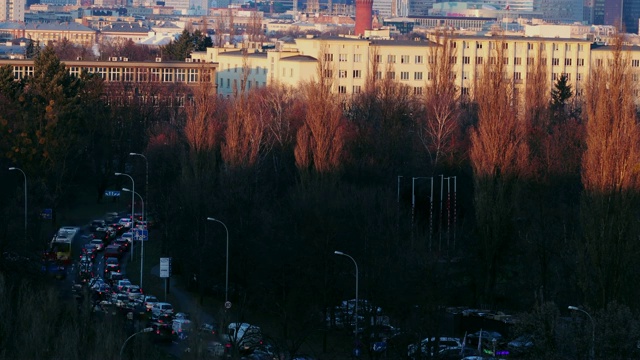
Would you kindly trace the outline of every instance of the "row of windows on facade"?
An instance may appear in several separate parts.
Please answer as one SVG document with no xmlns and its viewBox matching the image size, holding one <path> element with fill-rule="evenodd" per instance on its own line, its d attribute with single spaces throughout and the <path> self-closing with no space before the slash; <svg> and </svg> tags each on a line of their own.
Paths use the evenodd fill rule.
<svg viewBox="0 0 640 360">
<path fill-rule="evenodd" d="M 199 82 L 201 79 L 201 69 L 183 69 L 161 68 L 153 68 L 149 69 L 143 68 L 136 69 L 130 68 L 83 67 L 72 67 L 68 68 L 69 74 L 73 76 L 79 76 L 85 70 L 89 73 L 93 73 L 97 74 L 105 80 L 109 81 L 162 82 Z M 13 66 L 14 79 L 21 79 L 28 76 L 34 76 L 34 66 Z M 206 80 L 209 76 L 206 70 L 202 80 Z"/>
<path fill-rule="evenodd" d="M 238 80 L 234 78 L 232 83 L 232 80 L 228 78 L 219 78 L 219 88 L 224 88 L 226 83 L 226 88 L 231 89 L 233 83 L 233 89 L 238 89 Z M 247 80 L 247 85 L 246 89 L 249 90 L 254 86 L 258 88 L 261 87 L 266 87 L 266 82 L 260 82 L 256 80 Z M 240 89 L 245 89 L 245 81 L 240 79 Z"/>
<path fill-rule="evenodd" d="M 552 58 L 552 65 L 558 66 L 563 62 L 565 66 L 572 66 L 574 58 L 566 58 L 562 62 L 560 58 Z M 411 56 L 409 55 L 400 55 L 400 64 L 410 64 Z M 423 64 L 425 56 L 420 55 L 415 55 L 413 64 Z M 392 64 L 397 63 L 397 55 L 387 55 L 387 63 Z M 513 57 L 513 65 L 523 65 L 523 57 Z M 468 56 L 462 56 L 462 64 L 472 64 L 472 57 Z M 358 63 L 362 61 L 362 54 L 353 54 L 353 62 Z M 383 63 L 383 55 L 374 55 L 373 61 L 376 63 Z M 339 54 L 339 62 L 348 62 L 348 54 Z M 535 61 L 535 57 L 526 57 L 526 65 L 534 65 Z M 448 61 L 452 64 L 458 64 L 458 56 L 450 56 Z M 334 57 L 333 54 L 324 54 L 324 60 L 329 62 L 333 61 Z M 484 57 L 475 57 L 475 64 L 480 65 L 484 64 Z M 575 62 L 578 66 L 584 66 L 585 63 L 584 58 L 577 58 Z M 428 56 L 427 60 L 429 64 L 435 64 L 435 56 Z M 503 57 L 503 64 L 508 65 L 510 61 L 510 57 Z M 489 64 L 496 64 L 496 57 L 489 57 Z M 542 65 L 547 65 L 547 58 L 544 57 L 540 59 Z M 640 60 L 633 60 L 634 67 L 640 66 Z"/>
<path fill-rule="evenodd" d="M 509 42 L 502 42 L 496 41 L 488 43 L 488 48 L 493 50 L 498 48 L 500 43 L 502 45 L 502 50 L 509 50 Z M 561 45 L 563 44 L 557 43 L 551 43 L 551 51 L 560 51 Z M 471 48 L 472 42 L 466 41 L 462 41 L 462 48 L 468 49 Z M 564 43 L 564 51 L 571 51 L 573 47 L 571 46 L 574 44 Z M 527 42 L 526 47 L 527 50 L 533 50 L 535 47 L 535 43 Z M 483 42 L 475 41 L 475 49 L 483 49 Z M 546 43 L 539 43 L 539 49 L 546 52 Z M 577 51 L 584 51 L 584 44 L 577 44 Z M 457 48 L 458 42 L 452 40 L 450 44 L 452 48 Z M 514 43 L 514 48 L 517 48 L 519 44 L 524 48 L 525 43 Z"/>
<path fill-rule="evenodd" d="M 424 80 L 423 72 L 413 72 L 413 78 L 410 72 L 400 72 L 400 81 L 416 80 L 419 81 Z M 570 82 L 572 79 L 571 73 L 552 73 L 551 76 L 552 80 L 556 81 L 564 74 L 567 78 Z M 522 72 L 513 72 L 512 80 L 518 82 L 523 81 Z M 396 71 L 387 71 L 385 75 L 387 79 L 396 80 Z M 333 70 L 329 69 L 325 69 L 323 73 L 325 78 L 332 78 L 334 74 Z M 354 70 L 352 74 L 354 79 L 362 79 L 362 70 Z M 341 70 L 338 73 L 338 78 L 348 78 L 349 71 Z M 584 77 L 583 73 L 576 73 L 576 81 L 583 81 Z M 375 75 L 375 79 L 382 79 L 383 73 L 382 71 L 377 71 Z M 463 71 L 462 74 L 462 79 L 470 79 L 470 73 Z M 432 72 L 427 72 L 426 80 L 431 81 L 434 77 Z M 450 72 L 450 79 L 456 80 L 458 76 L 456 72 Z M 640 74 L 633 74 L 633 81 L 638 81 Z M 532 72 L 526 72 L 525 75 L 527 79 L 532 78 Z M 505 79 L 509 79 L 507 72 L 503 72 L 503 76 Z M 475 74 L 476 78 L 480 78 L 481 76 L 480 72 Z"/>
<path fill-rule="evenodd" d="M 247 74 L 251 74 L 255 72 L 255 74 L 259 74 L 262 72 L 265 76 L 267 73 L 267 68 L 265 67 L 263 68 L 259 66 L 258 65 L 255 69 L 251 67 L 247 67 Z M 241 72 L 243 68 L 238 66 L 233 65 L 229 63 L 227 63 L 226 70 L 230 73 L 232 68 L 234 73 L 236 73 L 240 70 Z M 222 65 L 221 70 L 223 70 L 224 66 L 225 65 Z"/>
</svg>

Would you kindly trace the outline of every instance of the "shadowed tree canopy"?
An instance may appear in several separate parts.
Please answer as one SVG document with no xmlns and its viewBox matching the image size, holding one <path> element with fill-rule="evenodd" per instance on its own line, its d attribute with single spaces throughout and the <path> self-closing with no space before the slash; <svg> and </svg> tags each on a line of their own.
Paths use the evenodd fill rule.
<svg viewBox="0 0 640 360">
<path fill-rule="evenodd" d="M 173 41 L 162 48 L 163 49 L 162 53 L 166 59 L 171 60 L 181 61 L 190 56 L 191 53 L 195 51 L 205 51 L 207 47 L 212 47 L 213 43 L 211 39 L 207 34 L 203 34 L 200 30 L 197 30 L 192 33 L 185 29 L 177 40 Z"/>
</svg>

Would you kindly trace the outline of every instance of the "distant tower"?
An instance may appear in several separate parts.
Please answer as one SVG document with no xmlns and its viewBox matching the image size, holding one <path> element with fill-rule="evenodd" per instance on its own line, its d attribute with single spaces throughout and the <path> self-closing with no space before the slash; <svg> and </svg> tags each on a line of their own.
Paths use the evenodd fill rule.
<svg viewBox="0 0 640 360">
<path fill-rule="evenodd" d="M 364 35 L 365 30 L 372 30 L 372 14 L 373 0 L 355 0 L 356 7 L 355 30 L 355 35 Z"/>
</svg>

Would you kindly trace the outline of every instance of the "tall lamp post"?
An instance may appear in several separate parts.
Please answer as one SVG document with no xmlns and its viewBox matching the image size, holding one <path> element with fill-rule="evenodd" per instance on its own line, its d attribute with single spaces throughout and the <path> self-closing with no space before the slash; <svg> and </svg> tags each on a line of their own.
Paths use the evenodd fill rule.
<svg viewBox="0 0 640 360">
<path fill-rule="evenodd" d="M 354 263 L 355 269 L 356 285 L 355 290 L 356 294 L 355 303 L 355 327 L 356 349 L 356 356 L 360 355 L 359 354 L 358 343 L 358 319 L 359 289 L 359 275 L 358 266 L 356 260 L 351 256 L 347 254 L 340 251 L 334 251 L 334 254 L 347 257 Z"/>
<path fill-rule="evenodd" d="M 145 177 L 145 199 L 149 199 L 148 193 L 149 177 L 149 173 L 148 160 L 144 154 L 132 152 L 128 154 L 131 156 L 138 156 L 143 158 L 145 162 L 145 170 L 146 168 Z"/>
<path fill-rule="evenodd" d="M 225 229 L 226 233 L 226 258 L 225 279 L 225 307 L 227 307 L 228 301 L 228 283 L 229 261 L 229 234 L 227 226 L 221 221 L 217 219 L 211 217 L 207 217 L 208 222 L 209 221 L 213 221 L 222 224 Z"/>
<path fill-rule="evenodd" d="M 118 173 L 120 172 L 114 174 L 117 176 L 125 176 L 129 178 L 132 182 L 132 194 L 131 215 L 131 231 L 133 231 L 134 225 L 134 221 L 135 199 L 135 182 L 133 178 L 129 175 L 124 173 Z M 131 259 L 133 259 L 134 249 L 134 243 L 132 238 L 131 251 Z"/>
<path fill-rule="evenodd" d="M 592 328 L 592 337 L 590 353 L 590 359 L 593 360 L 595 357 L 595 324 L 593 319 L 591 315 L 586 311 L 582 309 L 575 306 L 568 306 L 568 309 L 574 311 L 579 311 L 587 315 L 591 322 Z"/>
<path fill-rule="evenodd" d="M 22 174 L 24 178 L 24 230 L 25 242 L 27 238 L 27 216 L 28 212 L 27 205 L 27 178 L 25 173 L 22 169 L 15 167 L 11 167 L 7 170 L 14 171 L 20 171 Z"/>
<path fill-rule="evenodd" d="M 144 245 L 145 241 L 142 237 L 140 238 L 141 244 L 141 251 L 140 278 L 140 288 L 143 288 L 143 275 L 144 253 Z M 146 218 L 145 215 L 145 204 L 144 200 L 140 194 L 131 190 L 127 188 L 122 188 L 122 191 L 129 192 L 131 192 L 139 197 L 141 201 L 142 209 L 142 217 L 143 223 Z M 135 241 L 135 237 L 136 236 L 132 237 L 132 241 Z M 134 231 L 134 236 L 135 234 L 135 230 L 131 230 Z"/>
<path fill-rule="evenodd" d="M 127 338 L 121 347 L 120 352 L 120 359 L 122 359 L 123 355 L 124 348 L 125 348 L 128 341 L 137 335 L 144 333 L 152 332 L 154 330 L 152 327 L 149 327 L 145 328 L 140 331 L 133 334 Z"/>
</svg>

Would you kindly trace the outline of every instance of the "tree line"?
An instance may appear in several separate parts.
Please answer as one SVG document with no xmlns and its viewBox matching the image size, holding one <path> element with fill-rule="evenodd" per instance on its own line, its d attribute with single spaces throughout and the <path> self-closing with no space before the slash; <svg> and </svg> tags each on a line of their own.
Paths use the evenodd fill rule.
<svg viewBox="0 0 640 360">
<path fill-rule="evenodd" d="M 232 99 L 218 98 L 210 82 L 188 89 L 137 86 L 139 97 L 128 98 L 129 85 L 105 89 L 100 80 L 86 73 L 79 77 L 68 76 L 51 47 L 37 55 L 34 76 L 16 83 L 9 67 L 0 68 L 0 133 L 1 162 L 26 168 L 34 182 L 29 188 L 33 203 L 55 207 L 72 196 L 74 186 L 94 188 L 98 198 L 104 189 L 123 180 L 113 177 L 115 171 L 125 172 L 128 152 L 143 152 L 149 159 L 151 208 L 165 224 L 161 240 L 164 253 L 173 257 L 178 271 L 197 274 L 200 293 L 211 291 L 224 277 L 224 230 L 205 220 L 211 216 L 224 221 L 230 232 L 230 280 L 239 291 L 233 300 L 248 309 L 272 314 L 280 323 L 279 337 L 293 350 L 324 321 L 324 311 L 353 294 L 353 266 L 333 254 L 336 249 L 354 256 L 360 268 L 360 296 L 382 306 L 398 324 L 416 334 L 436 334 L 442 331 L 437 320 L 442 306 L 486 307 L 527 313 L 527 325 L 544 339 L 535 356 L 584 355 L 580 340 L 588 342 L 588 326 L 568 343 L 557 339 L 558 320 L 567 305 L 582 305 L 593 311 L 603 332 L 615 323 L 627 329 L 626 341 L 607 353 L 631 357 L 638 331 L 635 278 L 638 248 L 638 114 L 633 94 L 632 71 L 621 37 L 616 37 L 610 65 L 593 69 L 583 94 L 577 95 L 565 76 L 556 81 L 550 93 L 546 68 L 537 62 L 529 65 L 526 88 L 516 88 L 500 62 L 486 64 L 471 94 L 462 94 L 450 76 L 452 47 L 433 47 L 435 62 L 428 64 L 435 78 L 417 95 L 392 79 L 377 79 L 373 70 L 363 92 L 347 99 L 331 91 L 333 79 L 324 75 L 331 65 L 318 56 L 318 79 L 293 88 L 277 85 L 248 89 L 243 81 Z M 434 201 L 451 214 L 453 203 L 439 196 L 440 175 L 456 178 L 455 206 L 455 219 L 429 204 Z M 3 218 L 16 219 L 21 197 L 15 185 L 3 192 Z M 19 233 L 19 221 L 4 221 L 0 239 L 5 248 L 11 247 L 10 234 Z M 613 346 L 615 335 L 598 337 L 601 351 Z M 433 178 L 435 189 L 411 177 Z M 177 100 L 160 103 L 147 100 L 156 97 Z M 499 60 L 503 46 L 493 47 Z"/>
</svg>

